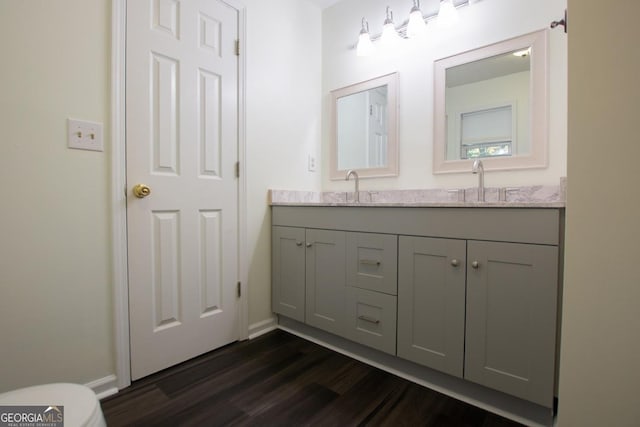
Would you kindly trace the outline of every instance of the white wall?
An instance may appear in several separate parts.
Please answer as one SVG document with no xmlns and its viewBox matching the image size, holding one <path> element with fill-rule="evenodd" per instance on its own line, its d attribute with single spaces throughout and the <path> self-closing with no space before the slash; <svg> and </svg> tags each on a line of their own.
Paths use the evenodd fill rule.
<svg viewBox="0 0 640 427">
<path fill-rule="evenodd" d="M 407 18 L 411 3 L 403 0 L 345 0 L 327 9 L 323 15 L 323 128 L 322 141 L 323 159 L 329 159 L 330 131 L 330 91 L 345 86 L 395 71 L 399 72 L 400 133 L 399 160 L 400 175 L 396 178 L 372 179 L 362 183 L 361 189 L 394 189 L 473 186 L 476 180 L 470 174 L 432 175 L 433 128 L 433 64 L 434 60 L 548 27 L 550 22 L 562 16 L 566 4 L 565 0 L 483 0 L 459 9 L 461 20 L 457 26 L 448 30 L 439 29 L 432 23 L 428 25 L 428 41 L 410 46 L 394 57 L 357 57 L 354 49 L 349 49 L 357 40 L 362 16 L 367 17 L 372 34 L 380 34 L 386 6 L 392 7 L 397 25 Z M 550 119 L 549 165 L 546 169 L 512 172 L 487 172 L 486 181 L 487 186 L 546 184 L 558 184 L 559 178 L 566 175 L 566 35 L 560 31 L 550 31 Z M 345 191 L 350 188 L 349 182 L 329 180 L 328 161 L 323 163 L 323 190 Z"/>
<path fill-rule="evenodd" d="M 321 11 L 307 0 L 246 0 L 247 10 L 247 126 L 248 221 L 249 271 L 249 324 L 252 325 L 271 318 L 270 211 L 267 201 L 267 190 L 271 188 L 320 190 L 320 170 L 308 173 L 307 160 L 310 153 L 320 158 L 321 110 Z"/>
<path fill-rule="evenodd" d="M 640 140 L 638 133 L 640 86 L 636 83 L 640 70 L 637 17 L 640 13 L 640 2 L 629 0 L 617 3 L 615 7 L 606 7 L 600 0 L 569 0 L 569 128 L 564 305 L 560 369 L 559 427 L 615 426 L 628 427 L 640 425 L 640 371 L 637 366 L 640 359 L 640 272 L 637 268 L 640 236 L 638 187 L 639 179 Z"/>
<path fill-rule="evenodd" d="M 111 262 L 109 186 L 110 156 L 109 116 L 110 104 L 110 0 L 56 0 L 0 1 L 0 49 L 2 53 L 0 111 L 0 193 L 2 208 L 0 229 L 0 391 L 36 383 L 59 381 L 87 382 L 113 374 Z M 104 122 L 106 152 L 102 153 L 66 149 L 66 117 Z"/>
</svg>

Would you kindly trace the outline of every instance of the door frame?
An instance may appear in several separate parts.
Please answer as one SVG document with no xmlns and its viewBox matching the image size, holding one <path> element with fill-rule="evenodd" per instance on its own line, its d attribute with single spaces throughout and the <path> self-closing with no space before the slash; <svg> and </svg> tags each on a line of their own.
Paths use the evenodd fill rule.
<svg viewBox="0 0 640 427">
<path fill-rule="evenodd" d="M 126 96 L 125 86 L 126 78 L 126 0 L 112 0 L 111 79 L 111 149 L 112 263 L 113 299 L 113 337 L 115 360 L 116 385 L 119 390 L 131 385 L 130 359 L 129 306 L 126 204 Z M 239 340 L 248 339 L 248 299 L 247 222 L 246 208 L 247 202 L 246 169 L 246 93 L 246 57 L 245 53 L 246 27 L 246 7 L 240 0 L 219 0 L 238 11 L 238 36 L 241 48 L 238 59 L 238 160 L 240 164 L 238 187 L 238 277 L 241 284 L 241 296 L 238 303 L 238 312 Z"/>
</svg>

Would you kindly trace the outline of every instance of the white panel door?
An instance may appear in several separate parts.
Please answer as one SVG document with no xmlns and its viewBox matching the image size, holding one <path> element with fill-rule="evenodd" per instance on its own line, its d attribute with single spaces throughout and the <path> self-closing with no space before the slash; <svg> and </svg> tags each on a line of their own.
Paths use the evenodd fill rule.
<svg viewBox="0 0 640 427">
<path fill-rule="evenodd" d="M 373 89 L 369 91 L 369 134 L 368 155 L 368 167 L 387 167 L 387 151 L 388 141 L 387 118 L 388 117 L 387 110 L 388 99 L 386 86 Z"/>
<path fill-rule="evenodd" d="M 127 4 L 126 103 L 127 173 L 127 211 L 130 307 L 131 373 L 134 380 L 234 341 L 239 337 L 237 286 L 238 276 L 238 182 L 234 172 L 238 156 L 238 58 L 234 49 L 238 35 L 238 11 L 217 0 L 129 0 Z M 150 187 L 150 194 L 143 198 L 136 197 L 132 190 L 137 183 Z"/>
</svg>

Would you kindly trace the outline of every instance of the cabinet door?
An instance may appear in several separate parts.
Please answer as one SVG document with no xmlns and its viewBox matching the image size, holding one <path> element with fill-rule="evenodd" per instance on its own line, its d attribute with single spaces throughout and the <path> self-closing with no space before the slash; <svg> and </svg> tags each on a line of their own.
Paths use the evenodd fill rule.
<svg viewBox="0 0 640 427">
<path fill-rule="evenodd" d="M 347 285 L 395 295 L 397 294 L 397 235 L 366 233 L 347 233 Z"/>
<path fill-rule="evenodd" d="M 345 232 L 329 230 L 306 229 L 306 323 L 310 325 L 344 337 L 345 329 L 345 287 L 346 283 L 345 262 Z"/>
<path fill-rule="evenodd" d="M 304 247 L 305 237 L 305 230 L 301 228 L 274 226 L 272 230 L 272 311 L 303 322 L 305 314 L 305 251 Z"/>
<path fill-rule="evenodd" d="M 398 330 L 397 355 L 403 358 L 461 378 L 463 371 L 465 299 L 465 266 L 466 242 L 461 240 L 401 236 L 399 244 L 398 315 Z"/>
<path fill-rule="evenodd" d="M 532 401 L 549 408 L 553 405 L 555 347 L 556 337 L 556 311 L 558 272 L 558 247 L 549 246 L 476 241 L 468 241 L 467 313 L 466 334 L 465 379 Z"/>
<path fill-rule="evenodd" d="M 396 324 L 397 300 L 395 296 L 353 287 L 347 287 L 346 292 L 347 307 L 346 312 L 346 338 L 393 355 L 396 355 Z"/>
</svg>

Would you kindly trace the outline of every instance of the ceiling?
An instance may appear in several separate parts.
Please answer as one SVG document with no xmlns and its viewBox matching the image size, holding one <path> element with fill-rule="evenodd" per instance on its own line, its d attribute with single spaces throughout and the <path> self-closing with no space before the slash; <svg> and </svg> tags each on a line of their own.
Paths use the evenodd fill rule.
<svg viewBox="0 0 640 427">
<path fill-rule="evenodd" d="M 447 87 L 453 87 L 491 79 L 525 71 L 530 71 L 530 56 L 515 56 L 511 52 L 448 68 L 446 72 L 446 83 Z"/>
</svg>

